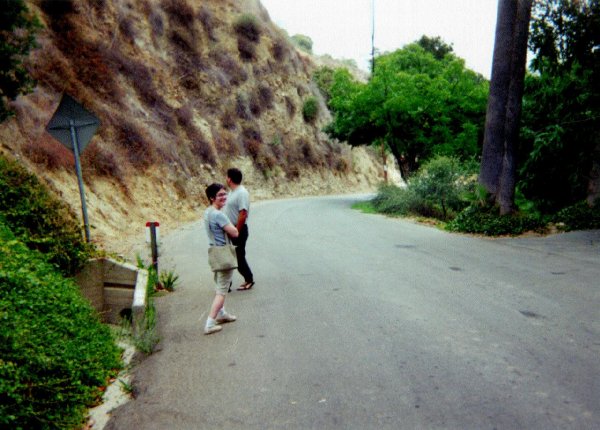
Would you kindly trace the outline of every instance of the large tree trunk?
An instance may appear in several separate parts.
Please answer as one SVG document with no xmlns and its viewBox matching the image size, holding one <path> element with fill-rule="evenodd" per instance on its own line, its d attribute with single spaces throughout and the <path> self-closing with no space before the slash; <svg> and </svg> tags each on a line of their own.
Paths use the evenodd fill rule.
<svg viewBox="0 0 600 430">
<path fill-rule="evenodd" d="M 500 206 L 500 212 L 504 214 L 512 212 L 514 208 L 514 191 L 516 179 L 516 143 L 518 135 L 525 69 L 528 29 L 532 4 L 532 0 L 499 0 L 490 89 L 486 119 L 479 181 L 489 193 L 494 202 Z"/>
<path fill-rule="evenodd" d="M 503 162 L 504 150 L 504 136 L 506 112 L 506 107 L 511 76 L 511 64 L 512 40 L 517 7 L 517 2 L 509 0 L 499 0 L 498 7 L 490 87 L 484 133 L 484 138 L 480 171 L 479 181 L 494 198 L 498 191 Z"/>
<path fill-rule="evenodd" d="M 592 167 L 588 184 L 588 192 L 587 201 L 590 206 L 596 205 L 600 205 L 600 139 L 599 139 L 595 149 L 592 154 Z"/>
<path fill-rule="evenodd" d="M 514 199 L 517 171 L 517 163 L 516 156 L 523 95 L 526 64 L 528 31 L 532 5 L 532 0 L 521 0 L 518 4 L 513 40 L 513 46 L 511 60 L 511 78 L 508 90 L 504 131 L 504 154 L 498 192 L 496 200 L 500 207 L 500 215 L 511 213 L 515 210 Z"/>
</svg>

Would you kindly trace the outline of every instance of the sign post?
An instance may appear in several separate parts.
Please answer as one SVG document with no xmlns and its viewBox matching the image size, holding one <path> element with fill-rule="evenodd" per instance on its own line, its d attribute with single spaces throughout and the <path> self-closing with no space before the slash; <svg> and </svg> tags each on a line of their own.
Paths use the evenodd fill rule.
<svg viewBox="0 0 600 430">
<path fill-rule="evenodd" d="M 55 113 L 46 127 L 47 132 L 69 149 L 73 151 L 82 207 L 86 241 L 90 242 L 90 233 L 81 168 L 80 155 L 83 151 L 95 133 L 100 124 L 99 119 L 92 113 L 87 110 L 67 94 L 63 94 L 61 101 Z"/>
</svg>

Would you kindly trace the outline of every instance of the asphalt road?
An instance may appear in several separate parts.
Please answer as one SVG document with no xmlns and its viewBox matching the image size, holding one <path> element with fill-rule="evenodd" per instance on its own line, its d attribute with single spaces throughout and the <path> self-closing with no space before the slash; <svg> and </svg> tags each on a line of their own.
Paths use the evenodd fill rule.
<svg viewBox="0 0 600 430">
<path fill-rule="evenodd" d="M 225 326 L 222 332 L 205 337 L 201 331 L 213 296 L 212 278 L 206 260 L 206 238 L 200 222 L 188 226 L 162 239 L 161 267 L 175 269 L 182 279 L 178 291 L 158 300 L 161 340 L 157 351 L 135 368 L 136 399 L 116 411 L 107 429 L 596 429 L 600 426 L 600 231 L 579 232 L 539 238 L 491 239 L 452 234 L 407 221 L 365 214 L 349 208 L 359 196 L 312 198 L 264 202 L 252 205 L 248 260 L 255 273 L 256 286 L 248 292 L 233 292 L 227 296 L 226 307 L 239 321 Z M 237 274 L 233 285 L 243 282 Z"/>
</svg>

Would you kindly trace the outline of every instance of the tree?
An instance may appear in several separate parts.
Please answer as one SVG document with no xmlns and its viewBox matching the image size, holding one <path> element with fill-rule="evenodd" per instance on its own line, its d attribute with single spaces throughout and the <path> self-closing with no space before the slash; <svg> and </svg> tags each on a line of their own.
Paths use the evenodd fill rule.
<svg viewBox="0 0 600 430">
<path fill-rule="evenodd" d="M 600 72 L 600 6 L 599 0 L 576 1 L 568 0 L 553 0 L 546 2 L 538 2 L 533 7 L 529 48 L 534 54 L 531 66 L 534 73 L 526 77 L 523 111 L 523 128 L 520 155 L 524 161 L 520 174 L 519 189 L 543 211 L 552 212 L 587 198 L 589 205 L 597 201 L 600 191 Z"/>
<path fill-rule="evenodd" d="M 532 4 L 532 0 L 499 0 L 490 89 L 486 119 L 479 181 L 490 195 L 493 202 L 499 206 L 501 215 L 514 212 L 514 198 L 516 178 L 516 142 L 518 135 L 525 71 L 528 31 Z"/>
<path fill-rule="evenodd" d="M 30 14 L 23 0 L 0 0 L 0 121 L 4 120 L 13 113 L 7 104 L 20 94 L 29 92 L 32 88 L 34 83 L 23 63 L 29 52 L 35 45 L 35 33 L 41 26 L 35 16 Z"/>
<path fill-rule="evenodd" d="M 370 144 L 376 142 L 384 142 L 398 163 L 405 179 L 418 169 L 420 163 L 437 154 L 456 156 L 462 159 L 474 158 L 480 151 L 478 142 L 483 123 L 488 88 L 485 79 L 464 67 L 464 61 L 449 52 L 439 59 L 415 42 L 395 52 L 377 57 L 373 75 L 367 84 L 358 83 L 346 72 L 335 72 L 329 94 L 329 105 L 335 119 L 326 129 L 330 136 L 346 141 L 352 145 Z"/>
<path fill-rule="evenodd" d="M 444 42 L 439 36 L 437 37 L 431 38 L 425 35 L 423 35 L 416 43 L 424 49 L 429 52 L 433 54 L 435 58 L 439 60 L 443 59 L 445 55 L 453 52 L 453 48 L 451 44 L 449 45 Z"/>
</svg>

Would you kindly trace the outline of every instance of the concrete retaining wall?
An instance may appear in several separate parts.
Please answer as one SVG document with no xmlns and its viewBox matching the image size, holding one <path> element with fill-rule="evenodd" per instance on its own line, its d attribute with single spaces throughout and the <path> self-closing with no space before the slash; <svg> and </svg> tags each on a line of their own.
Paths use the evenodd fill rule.
<svg viewBox="0 0 600 430">
<path fill-rule="evenodd" d="M 90 260 L 75 279 L 80 288 L 83 295 L 90 301 L 92 305 L 100 314 L 105 323 L 118 324 L 125 314 L 131 314 L 133 327 L 137 326 L 136 322 L 142 322 L 146 305 L 146 291 L 148 276 L 147 270 L 138 268 L 128 263 L 122 263 L 106 258 Z"/>
</svg>

